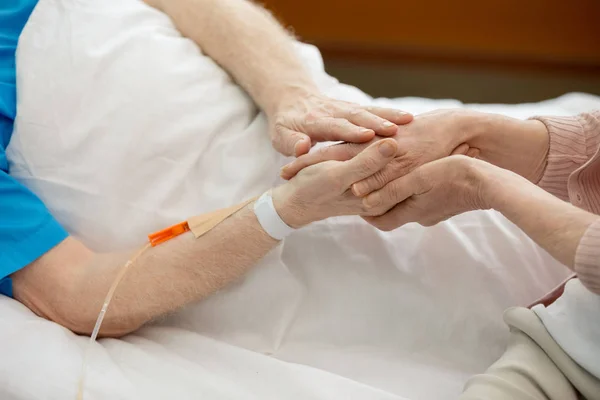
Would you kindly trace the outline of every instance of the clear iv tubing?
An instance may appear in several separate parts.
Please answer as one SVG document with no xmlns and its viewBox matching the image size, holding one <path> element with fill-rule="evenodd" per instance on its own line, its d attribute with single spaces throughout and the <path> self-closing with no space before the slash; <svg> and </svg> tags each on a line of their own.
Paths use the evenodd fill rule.
<svg viewBox="0 0 600 400">
<path fill-rule="evenodd" d="M 97 337 L 108 307 L 116 289 L 131 265 L 147 250 L 153 245 L 149 243 L 142 248 L 129 260 L 124 265 L 120 270 L 112 284 L 106 297 L 103 305 L 96 321 L 96 323 L 89 341 L 84 353 L 78 388 L 77 396 L 76 400 L 83 400 L 87 366 L 87 359 L 94 343 Z"/>
</svg>

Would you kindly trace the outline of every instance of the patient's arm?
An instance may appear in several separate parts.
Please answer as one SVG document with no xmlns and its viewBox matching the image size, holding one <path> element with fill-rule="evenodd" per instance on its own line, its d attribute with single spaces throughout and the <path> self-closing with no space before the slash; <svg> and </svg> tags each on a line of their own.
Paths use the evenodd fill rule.
<svg viewBox="0 0 600 400">
<path fill-rule="evenodd" d="M 397 129 L 396 124 L 404 124 L 412 120 L 412 116 L 395 110 L 373 107 L 367 108 L 354 104 L 328 98 L 320 94 L 315 84 L 295 53 L 293 39 L 266 10 L 246 0 L 145 0 L 145 2 L 169 15 L 180 32 L 198 44 L 204 52 L 229 72 L 267 114 L 271 127 L 271 138 L 276 149 L 287 155 L 300 155 L 308 152 L 313 142 L 332 140 L 340 140 L 357 143 L 368 142 L 376 133 L 383 136 L 393 135 Z"/>
<path fill-rule="evenodd" d="M 211 294 L 244 273 L 278 243 L 262 230 L 252 210 L 246 207 L 197 240 L 190 232 L 147 251 L 131 266 L 116 292 L 105 319 L 101 334 L 105 336 L 120 336 L 135 330 L 151 319 Z M 133 254 L 95 254 L 74 238 L 69 238 L 41 258 L 12 276 L 14 296 L 37 314 L 62 325 L 77 333 L 90 334 L 109 288 L 117 274 Z"/>
<path fill-rule="evenodd" d="M 205 53 L 226 69 L 266 112 L 274 111 L 282 97 L 291 91 L 317 92 L 315 85 L 294 52 L 292 39 L 266 10 L 245 0 L 145 0 L 146 3 L 162 11 L 172 18 L 176 26 L 183 34 L 196 42 Z"/>
<path fill-rule="evenodd" d="M 250 205 L 245 207 L 196 240 L 190 232 L 150 249 L 141 255 L 130 267 L 116 291 L 101 332 L 105 336 L 120 336 L 133 331 L 151 319 L 209 295 L 242 275 L 279 242 L 264 233 Z M 108 291 L 118 272 L 130 258 L 132 254 L 95 254 L 74 238 L 69 238 L 33 263 L 12 275 L 14 297 L 39 315 L 56 322 L 78 333 L 90 333 Z M 332 216 L 364 213 L 361 200 L 350 193 L 349 188 L 353 183 L 377 172 L 394 158 L 397 147 L 395 141 L 387 139 L 372 146 L 351 161 L 323 163 L 306 169 L 293 180 L 273 190 L 272 197 L 278 214 L 289 226 L 298 227 Z"/>
</svg>

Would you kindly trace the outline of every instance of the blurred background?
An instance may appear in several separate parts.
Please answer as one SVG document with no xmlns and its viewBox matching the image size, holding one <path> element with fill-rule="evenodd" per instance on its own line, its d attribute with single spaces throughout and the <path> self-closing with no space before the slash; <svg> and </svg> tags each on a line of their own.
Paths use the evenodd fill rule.
<svg viewBox="0 0 600 400">
<path fill-rule="evenodd" d="M 568 92 L 579 91 L 600 95 L 600 0 L 348 0 L 263 0 L 264 4 L 303 41 L 317 45 L 322 51 L 328 72 L 342 81 L 357 86 L 373 96 L 382 97 L 418 96 L 433 98 L 456 98 L 465 102 L 521 103 L 552 98 Z"/>
</svg>

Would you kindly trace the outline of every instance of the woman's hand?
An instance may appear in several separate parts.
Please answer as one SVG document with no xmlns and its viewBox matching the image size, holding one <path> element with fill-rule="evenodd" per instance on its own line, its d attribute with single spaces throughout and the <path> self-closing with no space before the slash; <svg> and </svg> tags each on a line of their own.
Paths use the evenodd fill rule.
<svg viewBox="0 0 600 400">
<path fill-rule="evenodd" d="M 396 142 L 391 139 L 385 139 L 372 145 L 356 157 L 351 160 L 343 162 L 333 161 L 324 162 L 307 168 L 300 172 L 295 178 L 273 190 L 272 195 L 275 208 L 284 222 L 293 227 L 297 228 L 307 224 L 333 216 L 362 214 L 367 215 L 373 215 L 365 210 L 361 199 L 353 195 L 350 189 L 353 183 L 366 178 L 379 171 L 394 158 L 397 148 Z"/>
<path fill-rule="evenodd" d="M 375 135 L 384 136 L 392 136 L 397 132 L 398 126 L 412 121 L 412 115 L 398 110 L 375 107 L 365 107 L 355 104 L 329 98 L 314 92 L 299 91 L 300 93 L 291 94 L 284 97 L 273 112 L 268 113 L 271 139 L 275 149 L 285 155 L 299 156 L 307 153 L 315 143 L 325 141 L 342 141 L 352 143 L 365 143 L 373 139 Z"/>
<path fill-rule="evenodd" d="M 512 171 L 536 183 L 541 177 L 545 167 L 549 141 L 548 133 L 543 123 L 533 120 L 524 121 L 497 115 L 459 109 L 455 110 L 439 110 L 419 115 L 409 124 L 399 127 L 395 138 L 399 147 L 396 159 L 380 172 L 355 187 L 355 193 L 363 195 L 381 188 L 388 182 L 405 174 L 424 164 L 447 156 L 460 154 L 480 158 L 493 164 Z M 304 167 L 327 160 L 348 160 L 364 149 L 365 144 L 355 144 L 345 143 L 322 148 L 315 152 L 303 156 L 282 168 L 282 178 L 289 179 Z"/>
<path fill-rule="evenodd" d="M 388 210 L 385 214 L 373 217 L 364 217 L 369 223 L 382 230 L 389 231 L 411 222 L 416 222 L 425 226 L 431 226 L 456 215 L 469 211 L 490 208 L 489 198 L 485 189 L 488 182 L 504 171 L 483 161 L 457 155 L 444 158 L 424 165 L 401 177 L 390 182 L 381 189 L 366 196 L 363 201 L 366 212 Z"/>
</svg>

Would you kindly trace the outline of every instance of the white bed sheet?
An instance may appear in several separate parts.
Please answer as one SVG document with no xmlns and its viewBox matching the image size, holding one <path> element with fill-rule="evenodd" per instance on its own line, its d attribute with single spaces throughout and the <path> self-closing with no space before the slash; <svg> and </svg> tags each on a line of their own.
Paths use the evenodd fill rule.
<svg viewBox="0 0 600 400">
<path fill-rule="evenodd" d="M 562 280 L 568 273 L 513 225 L 493 211 L 464 214 L 429 229 L 412 224 L 389 234 L 377 231 L 356 218 L 339 218 L 317 223 L 290 236 L 243 279 L 219 293 L 120 340 L 104 339 L 96 343 L 90 361 L 85 399 L 342 399 L 381 400 L 454 399 L 469 376 L 482 371 L 502 353 L 508 333 L 502 322 L 502 311 L 509 306 L 529 303 Z M 179 37 L 168 19 L 135 0 L 41 0 L 23 34 L 18 53 L 20 115 L 8 153 L 14 175 L 34 190 L 67 228 L 95 249 L 109 250 L 140 243 L 146 233 L 193 214 L 230 204 L 257 194 L 277 182 L 278 167 L 286 161 L 269 148 L 264 117 L 222 71 L 187 40 Z M 38 317 L 10 298 L 0 298 L 0 399 L 74 399 L 81 360 L 87 340 Z M 600 97 L 574 93 L 536 104 L 504 105 L 464 105 L 457 101 L 410 98 L 374 100 L 359 90 L 339 83 L 325 74 L 317 50 L 300 44 L 299 51 L 326 93 L 350 101 L 387 105 L 418 113 L 441 107 L 470 107 L 524 118 L 536 114 L 570 115 L 600 106 Z M 143 73 L 135 67 L 142 59 L 146 63 Z"/>
</svg>

